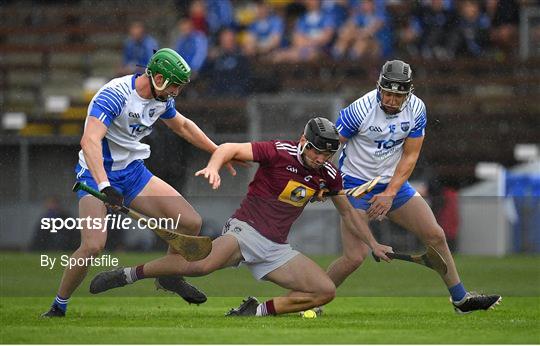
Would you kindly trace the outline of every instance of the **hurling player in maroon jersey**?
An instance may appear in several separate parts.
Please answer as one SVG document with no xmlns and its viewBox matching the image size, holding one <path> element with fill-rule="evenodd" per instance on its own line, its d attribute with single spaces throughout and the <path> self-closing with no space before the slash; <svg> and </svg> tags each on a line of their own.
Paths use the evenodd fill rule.
<svg viewBox="0 0 540 346">
<path fill-rule="evenodd" d="M 307 124 L 299 141 L 276 141 L 222 144 L 213 154 L 206 168 L 199 171 L 195 175 L 205 177 L 215 190 L 221 183 L 219 171 L 223 165 L 233 159 L 258 162 L 260 165 L 246 195 L 239 208 L 225 224 L 222 235 L 213 241 L 212 251 L 206 259 L 189 263 L 180 255 L 172 254 L 134 268 L 128 272 L 137 274 L 127 278 L 123 268 L 98 274 L 91 283 L 91 293 L 97 293 L 128 284 L 140 279 L 168 275 L 202 276 L 222 268 L 246 264 L 255 278 L 270 281 L 290 290 L 288 294 L 260 303 L 254 297 L 248 297 L 239 307 L 228 312 L 228 316 L 262 316 L 296 312 L 323 305 L 331 301 L 335 295 L 335 285 L 323 269 L 310 259 L 292 248 L 286 241 L 292 224 L 299 217 L 307 203 L 312 199 L 323 200 L 322 192 L 342 190 L 341 174 L 329 161 L 339 148 L 339 135 L 333 123 L 324 118 L 313 118 Z M 379 244 L 372 235 L 367 224 L 355 213 L 346 196 L 331 196 L 332 200 L 344 223 L 371 248 L 374 254 L 389 262 L 386 253 L 393 251 L 391 247 Z"/>
</svg>

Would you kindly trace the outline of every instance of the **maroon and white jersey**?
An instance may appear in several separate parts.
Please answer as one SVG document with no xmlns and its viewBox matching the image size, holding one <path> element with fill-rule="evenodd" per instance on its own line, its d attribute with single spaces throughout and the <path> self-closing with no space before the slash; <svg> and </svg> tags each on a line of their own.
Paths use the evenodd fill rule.
<svg viewBox="0 0 540 346">
<path fill-rule="evenodd" d="M 299 142 L 289 141 L 269 141 L 265 142 L 252 142 L 253 159 L 260 164 L 255 176 L 249 187 L 248 194 L 232 217 L 236 218 L 249 224 L 267 238 L 277 243 L 287 243 L 287 238 L 292 225 L 302 212 L 305 206 L 320 187 L 323 180 L 326 187 L 332 191 L 342 190 L 342 177 L 337 168 L 329 162 L 319 169 L 312 169 L 302 165 Z"/>
</svg>

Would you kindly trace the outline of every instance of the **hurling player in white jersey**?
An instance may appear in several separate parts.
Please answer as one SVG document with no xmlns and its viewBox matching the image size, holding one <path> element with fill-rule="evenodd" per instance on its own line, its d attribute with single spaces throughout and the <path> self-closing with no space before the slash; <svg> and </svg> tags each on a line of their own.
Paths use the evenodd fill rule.
<svg viewBox="0 0 540 346">
<path fill-rule="evenodd" d="M 108 198 L 107 206 L 114 208 L 123 204 L 151 217 L 176 219 L 181 215 L 178 232 L 197 236 L 202 224 L 201 217 L 187 201 L 171 186 L 151 173 L 145 166 L 143 160 L 150 156 L 150 147 L 139 141 L 150 133 L 155 122 L 160 119 L 174 132 L 195 146 L 210 153 L 214 152 L 217 147 L 196 124 L 176 111 L 174 99 L 190 80 L 191 69 L 181 56 L 172 49 L 162 48 L 151 57 L 144 75 L 130 75 L 114 79 L 101 88 L 90 102 L 79 154 L 79 162 L 75 170 L 77 180 L 103 192 Z M 45 317 L 65 317 L 68 300 L 86 276 L 87 266 L 66 267 L 55 299 L 49 311 L 41 315 Z M 89 229 L 82 223 L 80 247 L 72 254 L 71 258 L 84 258 L 97 257 L 104 247 L 107 239 L 106 222 L 102 229 Z M 206 302 L 206 296 L 196 288 L 185 282 L 181 276 L 163 276 L 156 279 L 156 286 L 176 293 L 190 303 L 200 304 Z M 89 217 L 103 220 L 108 212 L 103 202 L 83 191 L 79 191 L 79 217 L 83 219 Z M 127 281 L 137 276 L 137 271 L 126 272 Z M 234 168 L 227 162 L 227 168 L 235 176 Z M 168 253 L 175 252 L 170 247 Z"/>
<path fill-rule="evenodd" d="M 413 189 L 408 180 L 417 162 L 424 138 L 427 119 L 425 103 L 413 94 L 412 73 L 409 64 L 399 60 L 385 62 L 382 68 L 376 89 L 366 94 L 341 111 L 336 126 L 340 134 L 340 139 L 344 146 L 340 161 L 340 168 L 344 175 L 344 188 L 355 187 L 377 176 L 382 176 L 380 182 L 371 192 L 361 199 L 350 198 L 351 203 L 365 220 L 372 219 L 381 220 L 384 216 L 418 236 L 426 246 L 432 246 L 442 255 L 448 266 L 448 272 L 442 278 L 448 288 L 455 311 L 461 313 L 490 308 L 500 301 L 500 295 L 480 295 L 466 291 L 460 279 L 453 259 L 447 244 L 443 229 L 439 226 L 432 211 L 424 199 Z M 327 272 L 337 286 L 359 267 L 369 252 L 369 248 L 346 225 L 342 224 L 343 256 L 330 265 Z"/>
</svg>

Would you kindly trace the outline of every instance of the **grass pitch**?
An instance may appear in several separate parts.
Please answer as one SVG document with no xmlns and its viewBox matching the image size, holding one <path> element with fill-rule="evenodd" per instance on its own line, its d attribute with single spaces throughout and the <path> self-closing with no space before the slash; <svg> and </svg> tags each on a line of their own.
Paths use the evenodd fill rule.
<svg viewBox="0 0 540 346">
<path fill-rule="evenodd" d="M 51 320 L 38 318 L 39 314 L 47 309 L 53 298 L 62 269 L 48 270 L 39 266 L 39 254 L 0 253 L 0 343 L 11 343 L 227 343 L 250 344 L 303 343 L 368 343 L 373 344 L 406 343 L 509 343 L 513 344 L 540 343 L 540 257 L 516 256 L 499 259 L 483 257 L 456 257 L 463 281 L 468 289 L 503 294 L 503 303 L 495 310 L 462 316 L 456 315 L 449 304 L 446 290 L 434 272 L 417 265 L 395 261 L 390 264 L 367 261 L 338 291 L 338 297 L 326 307 L 324 315 L 316 319 L 303 319 L 296 314 L 265 318 L 226 318 L 222 315 L 230 308 L 238 305 L 244 295 L 254 295 L 261 299 L 285 292 L 272 284 L 254 281 L 246 269 L 228 269 L 208 276 L 189 280 L 207 292 L 210 301 L 200 306 L 190 306 L 175 296 L 160 291 L 154 292 L 152 280 L 141 281 L 131 286 L 95 296 L 88 294 L 88 278 L 71 300 L 67 318 Z M 132 265 L 158 256 L 160 254 L 117 254 L 121 265 Z M 326 267 L 333 258 L 318 256 L 317 261 Z M 101 269 L 92 269 L 91 276 Z"/>
</svg>

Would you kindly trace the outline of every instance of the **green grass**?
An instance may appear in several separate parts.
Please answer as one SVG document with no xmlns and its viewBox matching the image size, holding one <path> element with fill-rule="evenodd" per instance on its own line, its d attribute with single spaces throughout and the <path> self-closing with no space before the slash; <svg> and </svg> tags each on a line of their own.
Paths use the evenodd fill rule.
<svg viewBox="0 0 540 346">
<path fill-rule="evenodd" d="M 305 320 L 294 314 L 280 317 L 231 319 L 222 316 L 228 309 L 239 304 L 243 296 L 252 295 L 262 298 L 283 294 L 283 290 L 269 283 L 255 281 L 245 269 L 227 269 L 202 278 L 189 279 L 209 293 L 209 302 L 200 306 L 190 306 L 174 296 L 153 290 L 152 282 L 147 280 L 97 296 L 87 294 L 89 279 L 85 282 L 70 301 L 68 318 L 59 320 L 45 320 L 37 318 L 52 301 L 61 273 L 61 269 L 50 270 L 39 267 L 39 254 L 25 254 L 0 252 L 0 343 L 225 343 L 257 344 L 296 343 L 368 343 L 372 344 L 443 343 L 499 343 L 503 344 L 540 343 L 540 256 L 515 256 L 503 258 L 458 256 L 457 261 L 465 287 L 479 291 L 500 293 L 504 296 L 503 303 L 495 310 L 462 316 L 456 315 L 449 304 L 446 290 L 434 272 L 413 264 L 394 261 L 390 264 L 367 261 L 338 291 L 338 298 L 328 305 L 323 316 L 313 320 Z M 159 254 L 117 254 L 121 265 L 131 265 L 155 258 Z M 328 265 L 333 257 L 316 257 L 317 261 L 324 266 Z M 93 268 L 91 276 L 100 270 Z"/>
<path fill-rule="evenodd" d="M 538 298 L 507 298 L 502 306 L 496 310 L 457 317 L 450 309 L 446 299 L 433 297 L 338 298 L 327 307 L 324 316 L 311 321 L 295 315 L 266 318 L 226 318 L 222 316 L 226 309 L 239 303 L 239 298 L 212 298 L 203 306 L 186 306 L 173 297 L 147 297 L 97 298 L 84 297 L 72 299 L 69 318 L 62 320 L 40 320 L 36 314 L 49 304 L 49 299 L 39 298 L 8 298 L 2 301 L 2 330 L 0 336 L 3 343 L 215 343 L 330 343 L 334 344 L 347 343 L 407 343 L 512 343 L 540 343 L 540 334 L 538 328 L 538 309 L 531 309 L 540 302 Z M 4 310 L 9 305 L 9 311 Z"/>
</svg>

